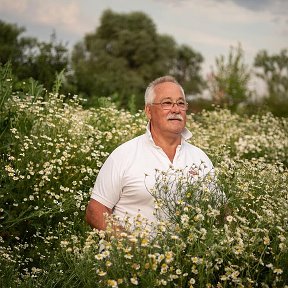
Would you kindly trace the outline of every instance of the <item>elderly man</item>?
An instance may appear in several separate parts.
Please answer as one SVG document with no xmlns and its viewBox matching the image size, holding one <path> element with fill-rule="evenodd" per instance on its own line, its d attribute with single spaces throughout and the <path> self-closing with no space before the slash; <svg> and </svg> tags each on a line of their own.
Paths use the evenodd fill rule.
<svg viewBox="0 0 288 288">
<path fill-rule="evenodd" d="M 155 171 L 166 171 L 170 168 L 181 169 L 187 169 L 187 167 L 198 166 L 204 163 L 206 171 L 203 175 L 211 170 L 213 166 L 206 154 L 200 149 L 186 142 L 191 136 L 191 133 L 185 128 L 187 105 L 184 92 L 179 83 L 172 76 L 165 76 L 157 79 L 150 83 L 147 88 L 145 94 L 145 112 L 149 121 L 147 126 L 146 133 L 131 140 L 119 146 L 112 152 L 103 165 L 97 177 L 86 212 L 86 221 L 94 228 L 101 230 L 106 230 L 105 212 L 109 215 L 113 213 L 123 219 L 127 216 L 134 217 L 139 214 L 153 224 L 157 221 L 154 211 L 154 198 L 149 191 L 155 185 Z"/>
</svg>

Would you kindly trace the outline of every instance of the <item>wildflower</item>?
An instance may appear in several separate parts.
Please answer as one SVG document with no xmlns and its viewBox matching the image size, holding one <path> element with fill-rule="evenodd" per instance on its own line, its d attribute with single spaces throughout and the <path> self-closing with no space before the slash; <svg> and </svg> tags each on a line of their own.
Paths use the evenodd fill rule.
<svg viewBox="0 0 288 288">
<path fill-rule="evenodd" d="M 284 235 L 280 234 L 278 237 L 281 242 L 284 242 L 286 239 Z"/>
<path fill-rule="evenodd" d="M 162 254 L 160 254 L 157 259 L 158 263 L 159 263 L 166 257 Z"/>
<path fill-rule="evenodd" d="M 106 262 L 106 267 L 108 267 L 112 266 L 112 262 L 108 260 Z"/>
<path fill-rule="evenodd" d="M 131 267 L 136 270 L 139 270 L 140 268 L 140 264 L 134 263 L 134 265 L 133 263 Z"/>
<path fill-rule="evenodd" d="M 143 240 L 142 238 L 141 245 L 143 247 L 147 247 L 149 243 L 149 240 L 145 238 Z"/>
<path fill-rule="evenodd" d="M 227 222 L 231 223 L 233 220 L 234 219 L 233 216 L 229 215 L 226 217 Z"/>
<path fill-rule="evenodd" d="M 132 249 L 131 247 L 126 247 L 128 248 L 124 248 L 123 251 L 126 253 L 130 252 Z"/>
<path fill-rule="evenodd" d="M 189 280 L 189 284 L 192 285 L 196 283 L 195 279 L 193 278 L 192 278 Z"/>
<path fill-rule="evenodd" d="M 198 274 L 198 271 L 195 265 L 193 265 L 191 269 L 192 273 L 197 274 Z"/>
<path fill-rule="evenodd" d="M 244 245 L 239 243 L 238 246 L 237 244 L 233 250 L 233 252 L 237 255 L 239 255 L 243 253 L 244 249 Z"/>
<path fill-rule="evenodd" d="M 97 271 L 96 271 L 99 276 L 101 276 L 101 277 L 106 275 L 107 273 L 107 272 L 97 269 Z"/>
<path fill-rule="evenodd" d="M 173 235 L 172 234 L 171 239 L 176 240 L 180 239 L 179 238 L 179 236 L 175 235 Z"/>
<path fill-rule="evenodd" d="M 220 278 L 221 281 L 227 281 L 228 279 L 229 278 L 225 275 L 221 275 Z"/>
<path fill-rule="evenodd" d="M 135 285 L 138 285 L 138 279 L 135 277 L 131 277 L 133 278 L 130 278 L 131 283 Z"/>
<path fill-rule="evenodd" d="M 69 242 L 65 240 L 66 241 L 61 241 L 60 244 L 60 246 L 64 248 L 68 246 Z"/>
<path fill-rule="evenodd" d="M 147 261 L 144 266 L 144 267 L 146 270 L 149 269 L 150 265 Z"/>
<path fill-rule="evenodd" d="M 132 259 L 133 257 L 133 255 L 129 253 L 127 254 L 126 255 L 125 253 L 124 258 L 128 259 Z"/>
<path fill-rule="evenodd" d="M 265 236 L 263 239 L 263 241 L 265 245 L 269 245 L 270 244 L 270 240 L 269 236 Z"/>
<path fill-rule="evenodd" d="M 193 263 L 197 263 L 198 261 L 198 257 L 192 257 L 191 259 Z"/>
<path fill-rule="evenodd" d="M 107 258 L 110 254 L 111 253 L 107 250 L 106 250 L 102 253 L 103 257 L 103 258 Z"/>
<path fill-rule="evenodd" d="M 194 221 L 198 222 L 199 221 L 203 221 L 204 220 L 204 216 L 202 214 L 198 214 L 194 217 Z"/>
<path fill-rule="evenodd" d="M 279 268 L 275 268 L 274 267 L 273 272 L 278 275 L 283 273 L 283 270 Z"/>
<path fill-rule="evenodd" d="M 205 228 L 201 228 L 200 231 L 201 235 L 202 233 L 201 239 L 205 239 L 206 233 L 207 235 L 207 230 Z"/>
<path fill-rule="evenodd" d="M 286 247 L 286 245 L 284 243 L 281 243 L 279 244 L 279 248 L 282 252 Z"/>
<path fill-rule="evenodd" d="M 178 275 L 172 274 L 173 275 L 169 275 L 169 278 L 172 282 L 174 279 L 178 279 L 180 277 Z"/>
<path fill-rule="evenodd" d="M 181 214 L 181 223 L 184 224 L 188 223 L 189 221 L 189 216 L 187 214 L 183 214 L 182 216 Z"/>
<path fill-rule="evenodd" d="M 172 262 L 173 260 L 173 252 L 171 251 L 167 251 L 165 254 L 165 262 L 168 263 Z"/>
<path fill-rule="evenodd" d="M 117 288 L 118 286 L 118 285 L 117 281 L 109 279 L 108 278 L 107 285 L 113 288 Z"/>
<path fill-rule="evenodd" d="M 132 236 L 127 237 L 129 238 L 130 242 L 135 243 L 137 242 L 137 238 L 133 236 Z"/>
<path fill-rule="evenodd" d="M 234 279 L 235 279 L 239 276 L 240 272 L 236 270 L 237 271 L 233 271 L 231 275 L 231 278 Z"/>
</svg>

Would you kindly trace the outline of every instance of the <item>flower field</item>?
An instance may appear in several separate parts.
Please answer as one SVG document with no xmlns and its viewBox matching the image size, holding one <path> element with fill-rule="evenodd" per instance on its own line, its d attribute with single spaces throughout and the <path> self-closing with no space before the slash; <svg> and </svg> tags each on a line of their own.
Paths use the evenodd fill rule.
<svg viewBox="0 0 288 288">
<path fill-rule="evenodd" d="M 97 174 L 104 160 L 116 146 L 140 134 L 145 130 L 146 120 L 142 111 L 136 114 L 117 110 L 112 104 L 96 109 L 84 110 L 76 96 L 68 101 L 56 93 L 51 93 L 43 98 L 35 92 L 25 96 L 22 92 L 9 94 L 9 78 L 1 80 L 1 95 L 0 112 L 1 117 L 0 230 L 0 287 L 233 287 L 288 287 L 288 139 L 288 119 L 274 117 L 270 114 L 250 117 L 231 113 L 227 110 L 217 110 L 189 116 L 187 125 L 193 134 L 191 142 L 205 151 L 215 165 L 218 187 L 226 194 L 226 203 L 222 205 L 213 202 L 205 185 L 208 178 L 194 185 L 188 185 L 184 194 L 179 194 L 170 211 L 172 222 L 160 222 L 152 237 L 148 226 L 144 229 L 141 217 L 135 219 L 135 228 L 132 233 L 122 233 L 116 238 L 111 228 L 106 232 L 92 231 L 84 221 L 85 209 Z M 157 177 L 155 196 L 160 197 L 165 187 L 165 172 Z M 201 196 L 196 202 L 194 194 L 201 189 Z M 163 197 L 160 204 L 166 207 L 170 204 Z"/>
</svg>

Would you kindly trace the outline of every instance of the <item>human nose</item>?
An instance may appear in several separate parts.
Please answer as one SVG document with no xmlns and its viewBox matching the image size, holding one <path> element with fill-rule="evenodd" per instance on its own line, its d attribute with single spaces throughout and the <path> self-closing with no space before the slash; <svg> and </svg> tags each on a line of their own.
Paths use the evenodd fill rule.
<svg viewBox="0 0 288 288">
<path fill-rule="evenodd" d="M 177 102 L 172 102 L 172 105 L 171 110 L 176 111 L 174 110 L 179 111 L 180 111 L 180 110 L 179 106 Z"/>
</svg>

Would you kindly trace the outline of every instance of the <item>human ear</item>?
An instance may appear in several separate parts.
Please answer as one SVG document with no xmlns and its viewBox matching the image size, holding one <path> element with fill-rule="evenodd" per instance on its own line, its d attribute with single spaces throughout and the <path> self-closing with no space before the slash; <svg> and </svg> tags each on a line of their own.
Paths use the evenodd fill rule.
<svg viewBox="0 0 288 288">
<path fill-rule="evenodd" d="M 151 105 L 145 105 L 145 112 L 146 116 L 150 121 L 151 119 Z"/>
</svg>

